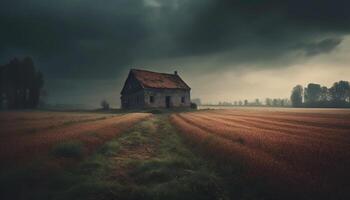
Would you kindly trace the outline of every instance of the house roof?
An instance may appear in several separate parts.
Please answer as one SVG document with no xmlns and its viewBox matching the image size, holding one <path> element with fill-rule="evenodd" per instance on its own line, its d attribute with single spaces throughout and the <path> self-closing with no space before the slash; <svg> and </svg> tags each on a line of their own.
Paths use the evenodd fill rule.
<svg viewBox="0 0 350 200">
<path fill-rule="evenodd" d="M 130 71 L 139 82 L 143 88 L 147 88 L 166 89 L 181 89 L 190 90 L 190 87 L 181 79 L 179 75 L 175 74 L 171 74 L 154 72 L 150 71 L 135 69 L 131 69 Z"/>
</svg>

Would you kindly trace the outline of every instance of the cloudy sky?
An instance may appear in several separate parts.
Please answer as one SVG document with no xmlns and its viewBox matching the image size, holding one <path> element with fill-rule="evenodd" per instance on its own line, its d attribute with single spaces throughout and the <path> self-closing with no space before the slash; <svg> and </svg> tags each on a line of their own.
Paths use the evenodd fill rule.
<svg viewBox="0 0 350 200">
<path fill-rule="evenodd" d="M 44 74 L 50 103 L 70 103 L 97 106 L 104 97 L 114 105 L 119 105 L 119 93 L 130 68 L 138 68 L 172 73 L 175 69 L 192 88 L 192 96 L 201 98 L 205 102 L 232 101 L 242 99 L 249 99 L 271 97 L 289 97 L 291 88 L 297 84 L 304 84 L 314 82 L 329 86 L 334 82 L 340 80 L 350 80 L 350 2 L 345 0 L 218 0 L 61 0 L 57 1 L 37 0 L 0 0 L 0 64 L 4 64 L 14 57 L 32 56 L 37 66 Z"/>
</svg>

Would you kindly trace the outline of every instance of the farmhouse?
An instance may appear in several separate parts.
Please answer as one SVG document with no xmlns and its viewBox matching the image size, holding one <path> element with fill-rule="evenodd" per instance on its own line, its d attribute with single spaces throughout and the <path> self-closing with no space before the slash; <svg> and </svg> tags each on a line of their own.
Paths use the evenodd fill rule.
<svg viewBox="0 0 350 200">
<path fill-rule="evenodd" d="M 191 88 L 183 81 L 177 73 L 177 71 L 174 72 L 174 74 L 160 73 L 143 70 L 135 69 L 131 69 L 126 80 L 123 88 L 121 92 L 121 104 L 122 108 L 126 109 L 145 108 L 167 108 L 186 107 L 190 107 L 190 92 Z"/>
</svg>

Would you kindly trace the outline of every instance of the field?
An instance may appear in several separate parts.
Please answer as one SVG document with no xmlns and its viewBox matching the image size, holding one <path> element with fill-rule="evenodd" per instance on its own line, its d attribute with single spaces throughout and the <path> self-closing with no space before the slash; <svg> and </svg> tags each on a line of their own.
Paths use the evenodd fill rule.
<svg viewBox="0 0 350 200">
<path fill-rule="evenodd" d="M 194 199 L 349 199 L 350 187 L 348 183 L 350 176 L 350 110 L 324 109 L 295 109 L 238 108 L 234 109 L 210 109 L 187 112 L 167 112 L 158 114 L 142 113 L 120 113 L 66 112 L 22 111 L 0 112 L 0 197 L 6 199 Z"/>
<path fill-rule="evenodd" d="M 254 178 L 259 177 L 264 179 L 273 186 L 282 190 L 289 191 L 294 190 L 295 193 L 311 194 L 320 193 L 334 196 L 343 196 L 345 191 L 349 191 L 350 143 L 350 111 L 344 110 L 290 109 L 230 109 L 226 110 L 214 110 L 191 113 L 175 114 L 171 116 L 171 121 L 189 141 L 196 145 L 200 146 L 207 155 L 219 160 L 231 161 L 242 164 L 246 171 L 248 178 Z"/>
<path fill-rule="evenodd" d="M 104 142 L 114 137 L 121 132 L 125 130 L 138 121 L 146 118 L 151 115 L 138 113 L 120 115 L 96 114 L 63 113 L 47 112 L 3 112 L 0 116 L 0 159 L 10 161 L 21 161 L 42 155 L 49 151 L 55 144 L 62 143 L 69 140 L 75 140 L 86 144 L 86 151 L 91 151 Z"/>
</svg>

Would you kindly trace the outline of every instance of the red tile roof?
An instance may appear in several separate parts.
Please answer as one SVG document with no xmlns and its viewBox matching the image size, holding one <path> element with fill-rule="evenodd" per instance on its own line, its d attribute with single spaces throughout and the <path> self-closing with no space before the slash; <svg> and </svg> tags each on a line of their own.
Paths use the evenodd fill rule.
<svg viewBox="0 0 350 200">
<path fill-rule="evenodd" d="M 184 89 L 189 90 L 190 88 L 180 77 L 180 76 L 176 74 L 172 74 L 160 73 L 143 70 L 135 69 L 131 69 L 131 73 L 133 73 L 134 77 L 138 80 L 143 88 L 148 88 L 169 89 Z"/>
</svg>

